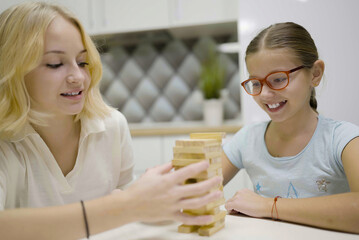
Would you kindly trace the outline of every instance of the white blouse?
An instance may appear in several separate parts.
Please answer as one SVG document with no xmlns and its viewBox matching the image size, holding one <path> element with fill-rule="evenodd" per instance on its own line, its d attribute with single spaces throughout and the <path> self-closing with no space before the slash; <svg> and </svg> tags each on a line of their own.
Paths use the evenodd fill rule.
<svg viewBox="0 0 359 240">
<path fill-rule="evenodd" d="M 23 133 L 9 141 L 0 141 L 0 210 L 13 208 L 28 207 L 41 207 L 59 205 L 75 202 L 81 200 L 89 200 L 109 194 L 113 190 L 129 183 L 133 178 L 133 150 L 131 138 L 127 122 L 125 118 L 120 112 L 113 110 L 110 116 L 105 119 L 81 119 L 81 132 L 78 153 L 74 168 L 65 177 L 62 172 L 54 157 L 45 143 L 28 123 Z"/>
</svg>

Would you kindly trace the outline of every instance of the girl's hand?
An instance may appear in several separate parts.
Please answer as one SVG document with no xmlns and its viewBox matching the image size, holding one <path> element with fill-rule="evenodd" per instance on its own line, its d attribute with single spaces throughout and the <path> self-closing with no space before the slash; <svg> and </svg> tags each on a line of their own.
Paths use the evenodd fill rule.
<svg viewBox="0 0 359 240">
<path fill-rule="evenodd" d="M 265 198 L 259 195 L 248 189 L 241 189 L 230 199 L 226 202 L 225 207 L 230 214 L 233 211 L 239 212 L 253 217 L 271 217 L 271 210 L 273 199 L 269 198 Z"/>
<path fill-rule="evenodd" d="M 221 198 L 223 196 L 222 192 L 218 190 L 210 192 L 210 190 L 220 185 L 223 179 L 219 177 L 215 177 L 208 180 L 192 184 L 183 185 L 185 180 L 194 176 L 207 169 L 209 165 L 207 162 L 200 162 L 182 168 L 176 171 L 172 171 L 172 164 L 170 163 L 149 169 L 133 184 L 127 189 L 119 194 L 129 198 L 129 207 L 135 216 L 142 221 L 150 221 L 150 222 L 166 220 L 176 220 L 189 225 L 204 225 L 212 220 L 212 216 L 191 216 L 181 212 L 181 209 L 194 209 L 202 207 L 211 202 Z"/>
</svg>

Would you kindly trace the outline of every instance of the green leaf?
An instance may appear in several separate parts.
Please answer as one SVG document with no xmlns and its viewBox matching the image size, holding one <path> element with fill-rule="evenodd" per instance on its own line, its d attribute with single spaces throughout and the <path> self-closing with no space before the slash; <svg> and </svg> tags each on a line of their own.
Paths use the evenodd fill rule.
<svg viewBox="0 0 359 240">
<path fill-rule="evenodd" d="M 225 78 L 225 72 L 223 67 L 220 63 L 219 55 L 212 47 L 209 50 L 208 58 L 202 63 L 201 67 L 202 67 L 201 71 L 200 80 L 200 88 L 202 92 L 205 99 L 213 99 L 213 98 L 217 99 L 221 97 L 220 92 L 223 87 Z"/>
</svg>

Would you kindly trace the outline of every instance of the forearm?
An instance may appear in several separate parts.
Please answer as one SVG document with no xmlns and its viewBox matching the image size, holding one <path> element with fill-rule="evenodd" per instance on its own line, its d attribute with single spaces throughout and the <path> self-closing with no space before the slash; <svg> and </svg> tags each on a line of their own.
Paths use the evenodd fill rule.
<svg viewBox="0 0 359 240">
<path fill-rule="evenodd" d="M 78 239 L 86 236 L 85 226 L 80 203 L 70 205 L 41 208 L 31 208 L 7 210 L 0 212 L 0 234 L 3 239 Z"/>
<path fill-rule="evenodd" d="M 296 199 L 288 199 L 280 198 L 277 202 L 278 216 L 280 220 L 299 223 L 329 229 L 358 233 L 359 233 L 359 192 L 351 192 L 349 193 L 332 195 L 323 197 Z M 267 217 L 272 217 L 267 213 L 270 211 L 266 211 Z M 277 213 L 273 213 L 275 217 Z M 273 204 L 273 199 L 271 199 L 271 200 Z"/>
<path fill-rule="evenodd" d="M 86 231 L 83 213 L 80 202 L 61 206 L 41 208 L 30 208 L 7 210 L 0 212 L 0 233 L 1 239 L 9 239 L 13 240 L 20 239 L 34 239 L 38 240 L 43 239 L 62 239 L 78 239 L 86 237 Z M 91 235 L 111 229 L 122 225 L 128 223 L 130 218 L 124 217 L 125 211 L 122 215 L 118 213 L 121 205 L 120 201 L 114 202 L 110 196 L 109 196 L 85 202 L 85 207 L 88 219 L 89 228 Z"/>
</svg>

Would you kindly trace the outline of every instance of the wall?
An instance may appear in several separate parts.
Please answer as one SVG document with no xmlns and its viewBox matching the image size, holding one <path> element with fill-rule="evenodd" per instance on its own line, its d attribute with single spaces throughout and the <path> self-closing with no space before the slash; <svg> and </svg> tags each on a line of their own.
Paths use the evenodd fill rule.
<svg viewBox="0 0 359 240">
<path fill-rule="evenodd" d="M 359 8 L 359 1 L 355 0 L 329 0 L 239 0 L 239 30 L 238 28 L 240 47 L 240 80 L 243 81 L 246 75 L 246 70 L 243 59 L 246 47 L 252 38 L 262 29 L 276 22 L 293 21 L 304 26 L 311 34 L 318 48 L 320 58 L 325 62 L 326 66 L 324 80 L 317 89 L 318 110 L 322 114 L 328 117 L 336 119 L 349 121 L 355 124 L 359 125 L 359 112 L 355 103 L 359 102 L 359 81 L 357 76 L 359 49 L 358 43 L 359 35 L 359 18 L 357 12 Z M 241 89 L 241 97 L 243 120 L 246 123 L 268 119 L 266 115 L 246 93 Z"/>
<path fill-rule="evenodd" d="M 122 112 L 125 116 L 129 123 L 138 123 L 142 124 L 172 122 L 198 122 L 203 120 L 203 98 L 199 87 L 202 64 L 208 57 L 209 49 L 216 49 L 218 44 L 229 41 L 236 41 L 237 33 L 218 36 L 203 36 L 181 39 L 174 37 L 167 31 L 144 32 L 128 35 L 120 34 L 98 39 L 97 44 L 106 51 L 101 54 L 104 72 L 100 87 L 105 101 Z M 225 120 L 238 120 L 240 116 L 240 100 L 238 88 L 239 84 L 238 65 L 238 54 L 219 53 L 220 64 L 225 72 L 222 94 Z"/>
</svg>

